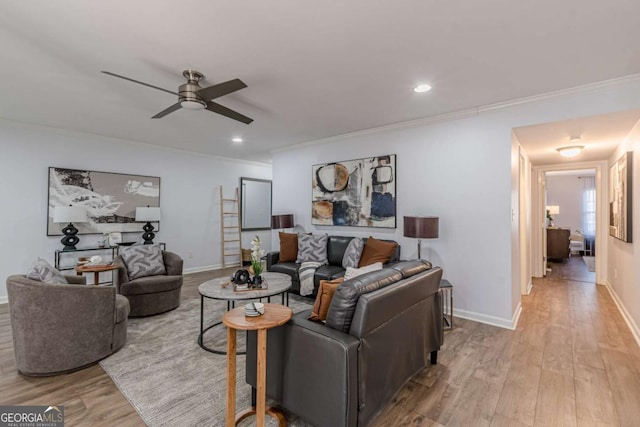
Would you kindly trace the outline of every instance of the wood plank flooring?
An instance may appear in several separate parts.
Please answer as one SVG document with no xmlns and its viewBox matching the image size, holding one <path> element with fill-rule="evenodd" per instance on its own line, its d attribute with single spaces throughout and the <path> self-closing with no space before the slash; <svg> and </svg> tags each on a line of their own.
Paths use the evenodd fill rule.
<svg viewBox="0 0 640 427">
<path fill-rule="evenodd" d="M 446 333 L 438 365 L 427 367 L 410 380 L 374 422 L 375 426 L 580 426 L 635 426 L 640 421 L 640 350 L 606 289 L 591 283 L 564 279 L 569 273 L 560 265 L 554 268 L 554 275 L 535 280 L 531 295 L 523 297 L 523 310 L 517 330 L 512 331 L 457 318 L 454 330 Z M 7 305 L 0 305 L 0 404 L 64 404 L 68 426 L 144 426 L 143 422 L 110 379 L 98 365 L 71 374 L 47 378 L 30 378 L 16 374 Z M 197 298 L 197 285 L 210 278 L 230 274 L 234 269 L 185 276 L 182 299 Z M 578 263 L 565 265 L 565 269 L 579 269 Z"/>
</svg>

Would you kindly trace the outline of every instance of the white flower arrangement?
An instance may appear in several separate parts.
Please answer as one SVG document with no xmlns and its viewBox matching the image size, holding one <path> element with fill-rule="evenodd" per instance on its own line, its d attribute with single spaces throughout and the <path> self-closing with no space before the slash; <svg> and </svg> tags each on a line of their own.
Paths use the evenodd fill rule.
<svg viewBox="0 0 640 427">
<path fill-rule="evenodd" d="M 251 243 L 251 262 L 253 270 L 255 276 L 260 276 L 262 272 L 262 266 L 261 259 L 265 252 L 261 248 L 261 243 L 260 238 L 256 235 Z"/>
</svg>

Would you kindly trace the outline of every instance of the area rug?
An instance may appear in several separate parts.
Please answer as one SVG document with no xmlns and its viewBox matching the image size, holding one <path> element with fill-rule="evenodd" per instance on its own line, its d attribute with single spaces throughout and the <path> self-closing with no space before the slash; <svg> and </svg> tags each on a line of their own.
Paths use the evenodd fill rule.
<svg viewBox="0 0 640 427">
<path fill-rule="evenodd" d="M 586 265 L 589 272 L 595 272 L 595 257 L 591 256 L 583 256 L 582 258 Z"/>
<path fill-rule="evenodd" d="M 127 342 L 122 349 L 99 363 L 138 412 L 146 424 L 152 427 L 173 426 L 221 426 L 225 425 L 226 397 L 226 356 L 207 352 L 198 346 L 197 339 L 199 331 L 200 299 L 193 299 L 182 302 L 179 308 L 168 313 L 147 318 L 129 319 Z M 245 356 L 239 355 L 237 359 L 237 411 L 250 407 L 250 388 L 245 381 Z M 226 309 L 226 302 L 205 300 L 205 326 L 220 318 Z M 205 334 L 205 345 L 225 349 L 226 332 L 221 324 Z M 290 298 L 290 306 L 295 313 L 311 307 L 307 301 L 293 295 Z M 287 413 L 288 424 L 297 427 L 309 426 L 301 420 Z M 244 351 L 244 334 L 238 333 L 238 351 Z M 250 419 L 241 425 L 250 425 L 255 422 Z"/>
</svg>

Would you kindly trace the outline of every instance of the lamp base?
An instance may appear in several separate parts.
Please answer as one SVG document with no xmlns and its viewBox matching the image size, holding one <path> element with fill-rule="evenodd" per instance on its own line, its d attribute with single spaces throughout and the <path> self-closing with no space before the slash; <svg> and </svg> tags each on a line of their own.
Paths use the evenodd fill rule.
<svg viewBox="0 0 640 427">
<path fill-rule="evenodd" d="M 155 233 L 153 233 L 154 228 L 152 224 L 148 222 L 143 226 L 143 231 L 144 229 L 145 233 L 143 233 L 142 237 L 144 241 L 144 244 L 153 244 L 153 240 L 155 237 Z"/>
<path fill-rule="evenodd" d="M 61 242 L 64 246 L 63 250 L 77 250 L 76 246 L 79 242 L 79 237 L 76 236 L 79 230 L 71 223 L 70 223 L 60 231 L 65 235 L 61 240 Z"/>
</svg>

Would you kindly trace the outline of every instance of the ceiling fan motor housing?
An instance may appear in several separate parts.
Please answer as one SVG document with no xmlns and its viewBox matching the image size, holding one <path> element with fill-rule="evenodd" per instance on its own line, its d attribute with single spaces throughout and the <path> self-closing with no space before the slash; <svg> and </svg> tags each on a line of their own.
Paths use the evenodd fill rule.
<svg viewBox="0 0 640 427">
<path fill-rule="evenodd" d="M 203 74 L 193 70 L 183 70 L 183 76 L 189 81 L 179 86 L 179 100 L 183 108 L 194 109 L 201 109 L 206 108 L 206 101 L 196 94 L 197 90 L 202 89 L 198 83 L 198 81 L 204 77 Z M 197 103 L 201 105 L 201 107 L 195 105 L 192 103 Z"/>
</svg>

